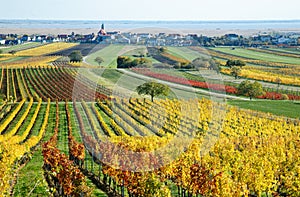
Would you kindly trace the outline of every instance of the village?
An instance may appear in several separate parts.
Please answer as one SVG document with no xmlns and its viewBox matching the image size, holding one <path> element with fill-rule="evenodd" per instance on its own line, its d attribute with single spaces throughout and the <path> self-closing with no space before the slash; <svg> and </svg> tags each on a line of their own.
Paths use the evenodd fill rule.
<svg viewBox="0 0 300 197">
<path fill-rule="evenodd" d="M 220 36 L 209 37 L 209 36 L 194 34 L 187 34 L 185 35 L 176 33 L 168 34 L 163 32 L 155 34 L 145 32 L 143 33 L 136 33 L 116 31 L 106 32 L 104 24 L 102 24 L 99 33 L 79 34 L 73 32 L 69 34 L 47 35 L 40 35 L 36 34 L 30 35 L 25 34 L 21 35 L 17 34 L 0 34 L 0 45 L 16 45 L 28 42 L 38 42 L 42 43 L 63 42 L 106 44 L 117 44 L 155 46 L 174 46 L 178 47 L 183 46 L 202 46 L 206 47 L 225 46 L 255 47 L 266 47 L 270 46 L 283 47 L 296 47 L 300 45 L 300 33 L 293 32 L 283 33 L 261 33 L 245 37 L 242 35 L 231 33 Z"/>
</svg>

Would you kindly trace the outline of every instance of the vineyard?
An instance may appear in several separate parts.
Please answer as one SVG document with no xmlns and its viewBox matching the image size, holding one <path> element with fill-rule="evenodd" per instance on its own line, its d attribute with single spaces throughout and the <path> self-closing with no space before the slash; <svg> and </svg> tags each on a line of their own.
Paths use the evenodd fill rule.
<svg viewBox="0 0 300 197">
<path fill-rule="evenodd" d="M 58 56 L 68 56 L 74 51 L 80 51 L 83 56 L 86 56 L 93 53 L 106 47 L 107 45 L 86 44 L 79 44 L 81 45 L 76 45 L 70 48 L 68 48 L 64 50 L 53 53 L 49 54 L 51 55 Z"/>
<path fill-rule="evenodd" d="M 280 63 L 295 64 L 300 64 L 299 58 L 300 57 L 295 55 L 281 54 L 274 52 L 273 53 L 271 52 L 266 51 L 257 49 L 250 49 L 236 48 L 233 50 L 230 48 L 226 48 L 222 47 L 224 48 L 218 48 L 212 49 L 215 51 L 225 53 L 231 55 L 238 56 L 243 58 L 252 59 L 263 61 L 274 62 Z"/>
<path fill-rule="evenodd" d="M 147 47 L 147 49 L 150 55 L 156 60 L 162 63 L 168 64 L 171 65 L 176 65 L 176 64 L 180 65 L 184 65 L 184 66 L 189 64 L 190 62 L 190 61 L 184 58 L 180 57 L 177 56 L 179 55 L 173 55 L 174 53 L 172 54 L 167 51 L 162 52 L 156 47 Z"/>
<path fill-rule="evenodd" d="M 53 53 L 59 51 L 60 51 L 73 47 L 77 45 L 76 43 L 51 43 L 53 44 L 49 44 L 32 48 L 30 49 L 23 50 L 17 53 L 18 56 L 39 56 L 48 54 Z"/>
<path fill-rule="evenodd" d="M 247 66 L 243 67 L 242 72 L 238 76 L 245 79 L 250 79 L 276 84 L 276 79 L 280 78 L 282 84 L 290 86 L 299 86 L 299 68 L 300 62 L 298 62 L 298 55 L 296 54 L 280 50 L 271 50 L 251 48 L 244 49 L 242 48 L 232 49 L 227 47 L 219 48 L 205 48 L 205 49 L 198 47 L 190 47 L 188 48 L 198 52 L 202 55 L 208 55 L 212 57 L 223 66 L 225 65 L 227 60 L 241 60 L 247 63 Z M 230 69 L 226 67 L 221 69 L 221 73 L 226 75 L 230 75 Z"/>
<path fill-rule="evenodd" d="M 4 94 L 14 98 L 10 101 L 2 104 L 0 136 L 1 152 L 1 195 L 17 194 L 18 190 L 14 183 L 20 181 L 13 178 L 19 166 L 30 161 L 28 154 L 33 151 L 40 151 L 42 155 L 44 176 L 49 192 L 56 196 L 93 195 L 93 188 L 98 188 L 107 195 L 116 196 L 194 196 L 200 195 L 211 196 L 227 196 L 296 195 L 300 186 L 296 184 L 299 180 L 298 174 L 292 173 L 297 171 L 299 163 L 298 155 L 300 122 L 271 116 L 267 114 L 243 110 L 206 100 L 158 100 L 153 103 L 147 99 L 132 99 L 110 98 L 110 90 L 96 85 L 91 81 L 78 73 L 76 69 L 52 67 L 44 68 L 2 69 L 1 86 Z M 43 138 L 45 132 L 53 133 L 46 142 Z M 88 184 L 87 179 L 93 182 Z"/>
<path fill-rule="evenodd" d="M 92 53 L 89 57 L 91 61 L 100 54 L 108 54 L 103 58 L 107 66 L 113 64 L 118 54 L 134 51 L 137 47 L 111 46 L 78 45 L 67 43 L 52 44 L 21 47 L 15 57 L 29 56 L 25 59 L 21 59 L 6 63 L 1 61 L 0 74 L 0 196 L 43 196 L 68 197 L 72 196 L 149 197 L 210 197 L 247 196 L 251 197 L 276 196 L 300 196 L 300 120 L 231 106 L 223 102 L 217 102 L 203 98 L 181 100 L 164 97 L 155 98 L 153 102 L 147 97 L 142 97 L 130 92 L 130 96 L 112 89 L 120 77 L 121 71 L 108 69 L 104 71 L 94 68 L 90 70 L 77 66 L 56 61 L 61 56 L 66 56 L 75 49 L 87 54 Z M 216 81 L 205 82 L 205 78 L 199 78 L 187 72 L 181 73 L 170 69 L 162 70 L 139 68 L 131 68 L 132 72 L 170 82 L 200 88 L 214 92 L 231 94 L 235 95 L 237 91 L 236 87 L 230 84 L 221 84 Z M 241 73 L 251 78 L 261 77 L 267 80 L 268 73 L 279 74 L 283 82 L 296 84 L 298 75 L 295 65 L 279 62 L 270 62 L 243 57 L 249 63 L 260 66 L 250 66 Z M 148 52 L 160 61 L 169 63 L 180 62 L 184 64 L 193 60 L 198 54 L 207 56 L 207 51 L 196 46 L 187 50 L 171 48 L 165 53 L 157 53 L 158 48 L 148 48 Z M 211 55 L 224 60 L 238 55 L 210 49 Z M 250 52 L 281 56 L 286 54 L 281 51 L 263 51 L 251 49 Z M 267 92 L 261 97 L 281 99 L 279 93 Z M 282 76 L 279 69 L 285 69 L 285 76 L 295 75 L 294 81 L 289 81 Z M 290 100 L 300 100 L 299 95 L 290 94 Z M 296 58 L 297 54 L 287 53 L 288 58 Z M 134 83 L 134 79 L 127 77 L 127 83 Z M 3 58 L 12 55 L 5 54 Z"/>
<path fill-rule="evenodd" d="M 216 80 L 213 83 L 207 82 L 207 79 L 186 73 L 184 74 L 172 71 L 165 71 L 161 69 L 157 70 L 144 69 L 137 68 L 130 69 L 137 73 L 154 78 L 175 83 L 197 88 L 205 89 L 214 92 L 219 92 L 229 94 L 237 94 L 237 88 L 235 84 L 235 86 L 223 84 Z M 278 92 L 274 92 L 271 88 L 271 92 L 267 90 L 263 95 L 257 97 L 263 99 L 270 99 L 281 100 L 283 94 Z M 287 94 L 289 100 L 300 100 L 300 96 L 298 92 L 289 91 Z M 257 71 L 245 76 L 251 76 L 251 79 L 257 79 L 256 76 L 260 76 L 260 73 L 264 72 L 260 70 L 255 70 Z M 274 82 L 277 75 L 270 77 L 265 74 L 263 79 L 271 78 Z M 224 69 L 223 72 L 229 74 L 230 74 L 230 69 Z M 243 73 L 247 73 L 247 70 L 243 70 Z M 294 80 L 298 80 L 295 77 Z M 282 79 L 285 80 L 285 78 Z"/>
<path fill-rule="evenodd" d="M 44 68 L 39 67 L 35 68 L 9 69 L 1 69 L 2 73 L 1 78 L 1 82 L 2 92 L 7 98 L 11 98 L 15 101 L 19 101 L 22 99 L 28 99 L 32 97 L 36 100 L 42 99 L 43 101 L 47 101 L 48 99 L 61 101 L 70 100 L 78 100 L 93 101 L 99 99 L 108 99 L 112 92 L 112 91 L 102 86 L 99 86 L 85 77 L 78 74 L 76 69 L 64 69 L 60 67 L 54 67 Z"/>
</svg>

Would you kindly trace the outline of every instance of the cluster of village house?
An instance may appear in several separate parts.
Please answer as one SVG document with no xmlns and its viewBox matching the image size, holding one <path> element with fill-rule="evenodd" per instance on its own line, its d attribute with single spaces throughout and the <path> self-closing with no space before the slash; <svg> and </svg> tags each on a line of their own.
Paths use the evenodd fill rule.
<svg viewBox="0 0 300 197">
<path fill-rule="evenodd" d="M 290 33 L 269 35 L 265 33 L 251 36 L 247 38 L 236 34 L 225 34 L 224 36 L 216 37 L 211 37 L 194 34 L 183 35 L 179 34 L 172 34 L 160 33 L 156 34 L 146 33 L 136 33 L 113 31 L 115 32 L 106 32 L 103 23 L 100 30 L 97 34 L 93 33 L 85 35 L 72 33 L 68 35 L 67 34 L 53 35 L 28 35 L 6 34 L 0 34 L 0 45 L 14 45 L 26 42 L 69 42 L 92 43 L 115 44 L 134 44 L 150 46 L 182 46 L 207 45 L 209 46 L 214 45 L 237 46 L 252 46 L 267 45 L 294 46 L 300 45 L 300 33 Z"/>
</svg>

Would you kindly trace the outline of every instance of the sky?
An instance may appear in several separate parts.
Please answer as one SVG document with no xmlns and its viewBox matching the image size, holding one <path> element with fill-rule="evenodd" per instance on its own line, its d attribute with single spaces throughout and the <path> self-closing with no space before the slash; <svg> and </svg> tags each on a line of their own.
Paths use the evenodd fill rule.
<svg viewBox="0 0 300 197">
<path fill-rule="evenodd" d="M 0 19 L 38 19 L 81 20 L 287 20 L 300 19 L 300 0 L 210 0 L 9 0 L 2 0 L 1 3 Z"/>
</svg>

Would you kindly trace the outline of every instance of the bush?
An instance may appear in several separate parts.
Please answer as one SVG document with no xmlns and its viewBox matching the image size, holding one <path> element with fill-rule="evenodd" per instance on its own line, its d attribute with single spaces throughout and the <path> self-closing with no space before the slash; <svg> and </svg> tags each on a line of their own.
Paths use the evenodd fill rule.
<svg viewBox="0 0 300 197">
<path fill-rule="evenodd" d="M 240 60 L 229 60 L 226 62 L 226 66 L 230 68 L 235 67 L 233 66 L 237 66 L 242 67 L 246 65 L 246 63 L 244 61 Z"/>
<path fill-rule="evenodd" d="M 261 84 L 255 81 L 256 82 L 251 83 L 251 82 L 247 80 L 248 81 L 243 81 L 238 87 L 238 94 L 250 97 L 250 100 L 252 100 L 252 98 L 260 96 L 264 94 L 263 89 Z"/>
<path fill-rule="evenodd" d="M 68 57 L 70 58 L 70 62 L 81 62 L 83 59 L 83 55 L 82 57 L 81 51 L 73 51 Z"/>
<path fill-rule="evenodd" d="M 117 60 L 117 68 L 124 68 L 141 67 L 152 67 L 152 61 L 148 59 L 144 58 L 137 58 L 132 60 L 132 59 L 126 56 L 119 56 Z"/>
<path fill-rule="evenodd" d="M 289 100 L 289 96 L 286 94 L 282 94 L 281 99 L 284 100 Z"/>
</svg>

